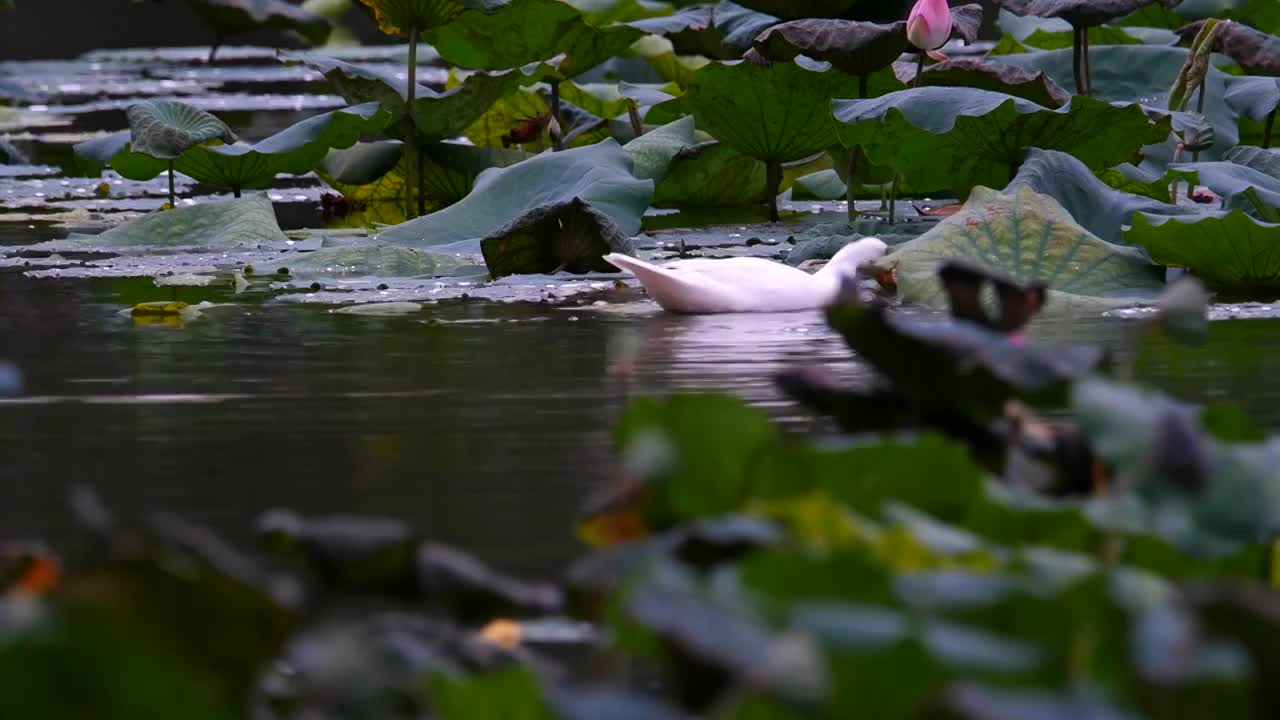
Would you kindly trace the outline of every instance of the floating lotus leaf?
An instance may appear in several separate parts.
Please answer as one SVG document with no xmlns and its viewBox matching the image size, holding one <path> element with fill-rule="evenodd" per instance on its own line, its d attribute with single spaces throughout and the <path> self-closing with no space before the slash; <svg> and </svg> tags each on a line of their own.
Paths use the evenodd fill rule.
<svg viewBox="0 0 1280 720">
<path fill-rule="evenodd" d="M 576 198 L 568 202 L 538 207 L 485 237 L 480 243 L 486 264 L 492 277 L 521 274 L 536 274 L 610 272 L 615 268 L 602 257 L 613 252 L 634 255 L 635 250 L 629 239 L 607 215 L 602 214 L 580 199 Z"/>
<path fill-rule="evenodd" d="M 641 215 L 648 209 L 653 190 L 653 181 L 637 179 L 631 172 L 631 159 L 615 141 L 608 140 L 600 144 L 536 156 L 507 168 L 493 168 L 480 174 L 471 193 L 461 201 L 445 209 L 388 229 L 380 236 L 383 243 L 413 247 L 443 247 L 455 252 L 478 252 L 480 240 L 538 208 L 561 205 L 578 198 L 612 219 L 626 236 L 638 233 Z"/>
<path fill-rule="evenodd" d="M 599 29 L 590 25 L 579 10 L 559 0 L 513 0 L 497 12 L 475 10 L 464 13 L 447 25 L 430 30 L 425 37 L 446 61 L 462 67 L 498 70 L 549 60 L 560 55 L 566 56 L 557 64 L 562 78 L 572 78 L 621 53 L 644 34 L 640 31 L 622 24 Z"/>
<path fill-rule="evenodd" d="M 1161 218 L 1138 215 L 1125 235 L 1126 242 L 1145 248 L 1154 261 L 1163 265 L 1187 268 L 1194 272 L 1210 287 L 1232 297 L 1270 301 L 1280 297 L 1280 224 L 1260 222 L 1238 209 L 1224 215 L 1201 216 L 1193 218 Z"/>
<path fill-rule="evenodd" d="M 220 140 L 227 144 L 236 142 L 236 138 L 228 126 L 213 115 L 181 102 L 166 100 L 148 100 L 130 106 L 127 110 L 130 128 L 130 143 L 136 152 L 160 159 L 174 159 L 193 147 L 212 140 Z"/>
<path fill-rule="evenodd" d="M 994 61 L 978 58 L 955 58 L 926 67 L 921 77 L 920 86 L 969 87 L 1019 97 L 1049 108 L 1061 107 L 1070 101 L 1071 95 L 1044 72 L 1029 70 Z"/>
<path fill-rule="evenodd" d="M 266 187 L 277 174 L 301 175 L 311 171 L 332 148 L 351 147 L 363 133 L 377 133 L 385 124 L 388 116 L 376 102 L 311 117 L 255 144 L 193 145 L 182 151 L 174 164 L 176 170 L 204 184 L 235 190 Z M 118 133 L 75 146 L 75 153 L 82 169 L 91 174 L 97 174 L 108 164 L 122 176 L 135 180 L 150 180 L 165 171 L 168 165 L 153 159 L 152 154 L 137 151 L 131 142 L 130 133 Z"/>
<path fill-rule="evenodd" d="M 506 0 L 358 0 L 372 10 L 380 30 L 385 33 L 404 36 L 409 34 L 411 29 L 416 27 L 421 32 L 451 22 L 468 10 L 491 12 L 505 5 Z"/>
<path fill-rule="evenodd" d="M 1224 54 L 1251 74 L 1280 75 L 1280 38 L 1237 22 L 1221 22 L 1214 36 L 1213 51 Z M 1206 21 L 1201 20 L 1179 28 L 1177 32 L 1183 43 L 1191 42 L 1202 29 Z"/>
<path fill-rule="evenodd" d="M 1010 189 L 1025 187 L 1052 197 L 1087 230 L 1103 240 L 1114 243 L 1123 242 L 1123 228 L 1130 223 L 1135 213 L 1143 212 L 1160 216 L 1194 215 L 1198 210 L 1177 206 L 1108 187 L 1082 163 L 1070 155 L 1055 151 L 1034 149 L 1028 152 L 1026 160 L 1010 185 Z M 1168 181 L 1162 179 L 1165 201 L 1169 199 Z"/>
<path fill-rule="evenodd" d="M 71 235 L 67 241 L 89 248 L 147 248 L 188 247 L 211 249 L 269 246 L 284 247 L 288 240 L 279 227 L 271 201 L 263 194 L 253 194 L 239 199 L 179 207 L 165 211 L 156 211 L 124 224 L 113 227 L 97 235 Z"/>
<path fill-rule="evenodd" d="M 1086 27 L 1099 25 L 1114 19 L 1126 16 L 1146 6 L 1162 2 L 1166 0 L 1001 0 L 1001 7 L 1017 15 L 1051 18 L 1061 18 L 1076 26 Z"/>
<path fill-rule="evenodd" d="M 899 291 L 904 300 L 940 306 L 946 300 L 936 274 L 943 261 L 958 260 L 995 271 L 1020 283 L 1041 283 L 1050 290 L 1049 306 L 1115 306 L 1153 299 L 1163 286 L 1163 272 L 1138 251 L 1103 241 L 1076 223 L 1057 201 L 1026 186 L 1001 192 L 976 187 L 961 210 L 925 234 L 899 247 L 887 260 L 896 264 Z"/>
<path fill-rule="evenodd" d="M 246 32 L 265 27 L 296 31 L 314 45 L 324 44 L 333 28 L 328 20 L 283 0 L 189 0 L 189 4 L 202 19 L 221 34 L 230 35 Z"/>
<path fill-rule="evenodd" d="M 1001 93 L 959 88 L 926 87 L 898 92 L 870 100 L 838 100 L 833 104 L 839 138 L 847 147 L 862 146 L 872 163 L 895 168 L 920 193 L 948 189 L 963 197 L 975 186 L 1004 187 L 1014 175 L 1027 148 L 1036 147 L 1066 151 L 1092 168 L 1103 168 L 1140 159 L 1142 146 L 1167 139 L 1172 124 L 1167 118 L 1152 121 L 1139 106 L 1120 107 L 1086 97 L 1076 97 L 1064 108 L 1052 109 Z"/>
<path fill-rule="evenodd" d="M 462 265 L 455 255 L 401 247 L 360 245 L 347 247 L 327 247 L 306 253 L 291 261 L 290 272 L 300 277 L 312 276 L 333 277 L 357 276 L 396 277 L 425 277 L 447 275 Z"/>
</svg>

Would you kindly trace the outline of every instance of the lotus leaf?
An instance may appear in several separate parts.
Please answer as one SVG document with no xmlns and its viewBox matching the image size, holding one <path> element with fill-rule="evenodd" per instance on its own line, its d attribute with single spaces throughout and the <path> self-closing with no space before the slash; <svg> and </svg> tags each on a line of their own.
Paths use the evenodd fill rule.
<svg viewBox="0 0 1280 720">
<path fill-rule="evenodd" d="M 653 204 L 658 207 L 735 207 L 766 202 L 768 198 L 765 188 L 766 172 L 764 164 L 724 144 L 716 144 L 700 148 L 677 157 L 671 165 L 666 175 L 656 186 Z"/>
<path fill-rule="evenodd" d="M 539 207 L 522 215 L 510 224 L 496 230 L 481 241 L 483 256 L 492 277 L 520 274 L 554 274 L 562 271 L 579 274 L 591 272 L 612 272 L 615 268 L 602 257 L 612 252 L 634 254 L 635 250 L 629 239 L 608 216 L 597 211 L 578 197 L 567 202 Z"/>
<path fill-rule="evenodd" d="M 894 168 L 919 192 L 949 189 L 963 197 L 975 186 L 1003 187 L 1015 174 L 1027 148 L 1037 147 L 1068 152 L 1092 168 L 1103 168 L 1140 158 L 1142 145 L 1164 141 L 1172 126 L 1168 119 L 1153 121 L 1137 106 L 1119 107 L 1089 98 L 1077 97 L 1067 106 L 1056 110 L 1001 93 L 957 88 L 925 87 L 893 93 L 872 100 L 838 100 L 833 104 L 840 139 L 847 147 L 862 146 L 871 162 Z"/>
<path fill-rule="evenodd" d="M 97 235 L 71 235 L 67 241 L 86 247 L 99 248 L 147 248 L 188 247 L 214 249 L 267 246 L 284 247 L 289 240 L 279 228 L 271 201 L 264 194 L 252 194 L 240 199 L 179 207 L 166 211 L 155 211 L 135 220 L 111 228 Z"/>
<path fill-rule="evenodd" d="M 846 199 L 847 188 L 845 183 L 834 169 L 828 169 L 797 178 L 792 187 L 792 198 L 798 200 L 812 199 L 823 201 L 834 201 Z"/>
<path fill-rule="evenodd" d="M 663 37 L 671 43 L 673 51 L 683 55 L 699 55 L 720 59 L 730 59 L 738 54 L 725 46 L 722 32 L 716 27 L 715 4 L 698 4 L 682 8 L 670 15 L 626 23 L 631 27 L 649 34 Z"/>
<path fill-rule="evenodd" d="M 639 179 L 651 179 L 658 183 L 665 177 L 672 162 L 681 151 L 694 144 L 694 124 L 692 118 L 686 117 L 645 134 L 631 141 L 624 146 L 624 150 L 632 160 L 633 174 Z"/>
<path fill-rule="evenodd" d="M 459 260 L 454 255 L 410 248 L 386 246 L 361 246 L 327 247 L 302 255 L 291 263 L 290 271 L 299 276 L 328 276 L 422 277 L 446 275 L 461 266 Z"/>
<path fill-rule="evenodd" d="M 1220 23 L 1214 36 L 1213 51 L 1224 54 L 1251 74 L 1280 75 L 1280 38 L 1240 23 L 1232 22 Z M 1176 30 L 1183 43 L 1189 42 L 1199 34 L 1206 21 L 1201 20 L 1187 25 Z"/>
<path fill-rule="evenodd" d="M 648 207 L 653 191 L 653 181 L 636 179 L 631 170 L 631 159 L 615 141 L 608 140 L 600 144 L 536 156 L 506 168 L 493 168 L 480 174 L 471 193 L 461 201 L 440 211 L 388 229 L 381 236 L 383 243 L 413 247 L 439 247 L 456 252 L 477 252 L 482 239 L 538 208 L 560 205 L 578 198 L 612 219 L 627 237 L 639 231 L 641 216 Z"/>
<path fill-rule="evenodd" d="M 535 675 L 529 669 L 517 667 L 482 675 L 460 676 L 456 673 L 434 673 L 427 680 L 434 714 L 445 720 L 461 720 L 468 717 L 480 716 L 518 720 L 557 720 L 558 716 L 549 709 L 544 691 Z"/>
<path fill-rule="evenodd" d="M 882 21 L 895 19 L 901 9 L 891 2 L 887 4 L 876 0 L 744 0 L 741 4 L 757 12 L 773 15 L 785 19 L 822 18 L 841 18 Z"/>
<path fill-rule="evenodd" d="M 182 151 L 174 164 L 175 169 L 199 182 L 236 191 L 267 186 L 277 174 L 301 175 L 309 172 L 323 159 L 330 149 L 350 147 L 364 133 L 377 133 L 385 124 L 388 116 L 376 102 L 314 116 L 255 144 L 193 145 Z M 128 133 L 119 133 L 75 146 L 82 169 L 93 174 L 100 173 L 104 164 L 109 164 L 122 176 L 136 180 L 149 180 L 163 172 L 167 165 L 151 160 L 152 154 L 135 150 Z"/>
<path fill-rule="evenodd" d="M 213 115 L 181 102 L 166 100 L 148 100 L 130 106 L 127 111 L 130 128 L 130 143 L 136 152 L 160 159 L 175 159 L 194 146 L 217 139 L 229 144 L 238 140 L 228 126 Z"/>
<path fill-rule="evenodd" d="M 506 5 L 506 0 L 358 0 L 372 10 L 376 21 L 382 32 L 394 35 L 409 35 L 412 29 L 416 28 L 420 32 L 451 22 L 468 10 L 492 12 Z"/>
<path fill-rule="evenodd" d="M 327 20 L 283 0 L 189 0 L 191 7 L 220 35 L 232 35 L 251 31 L 261 27 L 269 27 L 296 31 L 314 45 L 324 44 L 333 28 Z"/>
<path fill-rule="evenodd" d="M 670 40 L 652 34 L 636 41 L 631 47 L 631 51 L 649 63 L 665 82 L 674 83 L 681 89 L 686 88 L 694 72 L 710 63 L 710 59 L 701 55 L 677 55 L 674 46 Z M 634 88 L 638 85 L 628 84 Z"/>
<path fill-rule="evenodd" d="M 1168 204 L 1169 194 L 1168 181 L 1162 178 L 1154 184 L 1163 185 L 1165 202 L 1113 189 L 1100 180 L 1081 162 L 1068 154 L 1055 151 L 1032 149 L 1008 189 L 1025 187 L 1053 198 L 1088 231 L 1107 242 L 1118 243 L 1123 242 L 1123 227 L 1129 224 L 1134 214 L 1140 212 L 1165 216 L 1197 214 L 1197 210 Z"/>
<path fill-rule="evenodd" d="M 1224 157 L 1225 161 L 1245 166 L 1262 173 L 1280 182 L 1280 150 L 1274 149 L 1266 149 L 1254 146 L 1242 146 L 1231 149 Z"/>
<path fill-rule="evenodd" d="M 716 30 L 722 35 L 722 42 L 725 47 L 738 52 L 742 52 L 750 48 L 755 37 L 773 25 L 783 21 L 777 17 L 752 10 L 730 0 L 721 0 L 713 9 L 713 18 Z"/>
<path fill-rule="evenodd" d="M 970 87 L 1019 97 L 1049 108 L 1061 107 L 1070 101 L 1072 96 L 1042 71 L 1033 71 L 998 62 L 976 58 L 955 58 L 926 67 L 920 78 L 920 86 Z M 911 78 L 903 78 L 904 82 L 909 82 Z"/>
<path fill-rule="evenodd" d="M 552 59 L 560 55 L 565 56 L 557 65 L 563 79 L 572 78 L 621 53 L 644 34 L 640 31 L 622 24 L 599 29 L 590 25 L 577 9 L 559 0 L 512 0 L 498 12 L 475 10 L 464 13 L 448 24 L 428 31 L 426 38 L 446 61 L 463 67 L 499 70 Z"/>
<path fill-rule="evenodd" d="M 1165 0 L 1001 0 L 1001 7 L 1021 16 L 1033 16 L 1049 18 L 1061 18 L 1076 26 L 1086 27 L 1099 25 L 1114 19 L 1124 17 L 1144 7 Z"/>
<path fill-rule="evenodd" d="M 1134 218 L 1132 228 L 1125 233 L 1125 242 L 1143 247 L 1157 263 L 1190 269 L 1203 279 L 1208 286 L 1231 297 L 1280 296 L 1280 225 L 1257 221 L 1238 209 L 1221 216 L 1202 216 L 1194 218 L 1151 218 L 1141 215 Z"/>
<path fill-rule="evenodd" d="M 1042 282 L 1050 291 L 1050 308 L 1057 304 L 1100 306 L 1129 304 L 1152 299 L 1163 286 L 1163 273 L 1134 249 L 1107 243 L 1080 226 L 1057 201 L 1026 186 L 1029 182 L 1001 193 L 985 188 L 976 188 L 961 210 L 924 235 L 899 247 L 888 259 L 895 262 L 901 296 L 907 301 L 938 305 L 944 298 L 935 273 L 945 260 L 960 259 L 997 271 L 1021 283 Z"/>
</svg>

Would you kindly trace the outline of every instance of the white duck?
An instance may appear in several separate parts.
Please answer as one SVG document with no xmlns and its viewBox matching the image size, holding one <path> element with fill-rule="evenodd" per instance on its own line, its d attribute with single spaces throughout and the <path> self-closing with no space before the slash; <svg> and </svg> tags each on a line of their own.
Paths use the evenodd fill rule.
<svg viewBox="0 0 1280 720">
<path fill-rule="evenodd" d="M 884 255 L 888 246 L 878 238 L 863 238 L 842 248 L 824 267 L 814 275 L 775 261 L 753 257 L 678 260 L 661 267 L 615 252 L 604 257 L 608 262 L 635 275 L 651 297 L 665 310 L 690 314 L 767 312 L 785 312 L 823 308 L 838 299 L 845 278 L 852 279 L 860 266 Z"/>
</svg>

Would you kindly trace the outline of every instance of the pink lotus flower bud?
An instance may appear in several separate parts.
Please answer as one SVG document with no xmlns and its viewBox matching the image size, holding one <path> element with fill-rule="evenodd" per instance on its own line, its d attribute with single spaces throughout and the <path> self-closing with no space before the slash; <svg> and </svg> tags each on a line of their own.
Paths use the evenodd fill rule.
<svg viewBox="0 0 1280 720">
<path fill-rule="evenodd" d="M 917 0 L 910 13 L 907 22 L 907 37 L 911 44 L 924 51 L 930 51 L 939 48 L 949 40 L 952 29 L 952 19 L 946 0 Z"/>
</svg>

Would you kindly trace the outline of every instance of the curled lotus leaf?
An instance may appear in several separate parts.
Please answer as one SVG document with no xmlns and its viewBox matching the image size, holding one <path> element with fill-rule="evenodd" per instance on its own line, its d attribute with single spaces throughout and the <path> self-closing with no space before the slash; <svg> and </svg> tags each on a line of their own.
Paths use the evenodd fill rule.
<svg viewBox="0 0 1280 720">
<path fill-rule="evenodd" d="M 716 29 L 722 37 L 722 42 L 725 47 L 740 53 L 751 47 L 753 39 L 769 27 L 783 21 L 776 16 L 760 12 L 728 0 L 722 0 L 713 8 L 713 18 Z"/>
<path fill-rule="evenodd" d="M 742 0 L 739 4 L 757 12 L 775 16 L 784 20 L 811 18 L 840 18 L 881 22 L 893 20 L 901 16 L 902 8 L 899 4 L 880 0 Z"/>
<path fill-rule="evenodd" d="M 1089 27 L 1103 24 L 1111 20 L 1127 16 L 1149 5 L 1158 4 L 1169 6 L 1169 0 L 1001 0 L 1001 7 L 1019 16 L 1032 16 L 1048 18 L 1061 18 L 1078 27 Z"/>
<path fill-rule="evenodd" d="M 1250 74 L 1280 75 L 1280 37 L 1256 29 L 1240 22 L 1223 21 L 1217 24 L 1212 50 L 1228 57 Z M 1181 27 L 1177 31 L 1182 43 L 1189 43 L 1197 36 L 1208 20 L 1201 20 Z"/>
<path fill-rule="evenodd" d="M 163 159 L 175 159 L 191 148 L 212 140 L 219 140 L 228 144 L 236 142 L 236 137 L 227 125 L 211 114 L 187 104 L 175 101 L 158 99 L 144 101 L 130 106 L 126 111 L 130 127 L 130 145 L 135 152 Z"/>
<path fill-rule="evenodd" d="M 863 75 L 893 64 L 909 46 L 906 35 L 906 21 L 885 24 L 825 18 L 809 18 L 781 23 L 765 30 L 754 39 L 753 48 L 760 56 L 769 60 L 790 61 L 800 55 L 831 63 L 836 68 L 854 75 Z M 972 4 L 951 9 L 953 36 L 972 41 L 976 38 L 982 15 L 981 5 Z"/>
<path fill-rule="evenodd" d="M 481 249 L 492 278 L 521 274 L 537 274 L 611 272 L 615 268 L 602 257 L 613 252 L 634 254 L 635 250 L 628 236 L 621 231 L 613 220 L 580 199 L 575 198 L 567 202 L 537 208 L 496 231 L 481 241 Z"/>
<path fill-rule="evenodd" d="M 1070 101 L 1071 95 L 1043 71 L 1034 71 L 980 58 L 955 58 L 926 67 L 921 77 L 921 86 L 971 87 L 977 89 L 1003 93 L 1028 100 L 1049 108 L 1062 107 Z"/>
</svg>

